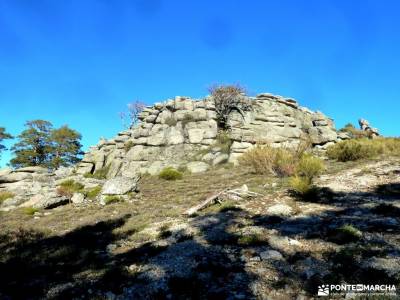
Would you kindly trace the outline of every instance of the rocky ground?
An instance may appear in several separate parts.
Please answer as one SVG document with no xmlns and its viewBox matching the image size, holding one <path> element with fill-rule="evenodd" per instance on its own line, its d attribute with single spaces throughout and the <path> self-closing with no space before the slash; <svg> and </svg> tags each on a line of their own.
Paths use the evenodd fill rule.
<svg viewBox="0 0 400 300">
<path fill-rule="evenodd" d="M 148 176 L 142 178 L 140 195 L 126 202 L 118 202 L 103 206 L 96 201 L 62 206 L 49 210 L 41 210 L 29 216 L 22 208 L 1 214 L 2 231 L 0 235 L 0 299 L 59 299 L 274 299 L 315 299 L 318 285 L 335 283 L 394 284 L 400 289 L 400 159 L 385 159 L 352 163 L 328 163 L 328 171 L 317 180 L 318 189 L 303 199 L 290 193 L 285 179 L 255 175 L 241 167 L 220 166 L 205 173 L 185 174 L 184 179 L 171 182 Z M 227 188 L 239 187 L 244 184 L 261 196 L 252 199 L 236 201 L 232 200 L 210 206 L 193 217 L 184 217 L 183 212 L 212 194 Z M 345 294 L 332 297 L 344 298 Z"/>
</svg>

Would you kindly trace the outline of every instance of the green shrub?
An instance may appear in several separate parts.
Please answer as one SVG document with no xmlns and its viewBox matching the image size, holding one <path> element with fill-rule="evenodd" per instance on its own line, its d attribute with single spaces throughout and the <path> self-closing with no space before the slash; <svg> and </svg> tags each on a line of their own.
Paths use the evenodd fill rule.
<svg viewBox="0 0 400 300">
<path fill-rule="evenodd" d="M 67 180 L 61 183 L 60 184 L 59 186 L 69 189 L 74 192 L 78 192 L 82 190 L 84 187 L 85 186 L 78 182 L 73 181 L 75 180 L 69 179 L 71 180 Z"/>
<path fill-rule="evenodd" d="M 165 124 L 168 124 L 166 125 L 173 127 L 171 126 L 175 126 L 177 124 L 177 120 L 173 117 L 167 117 L 165 120 Z"/>
<path fill-rule="evenodd" d="M 295 177 L 291 177 L 289 181 L 289 185 L 294 192 L 300 195 L 306 195 L 311 191 L 313 187 L 312 183 L 309 178 L 298 176 L 293 176 Z"/>
<path fill-rule="evenodd" d="M 365 138 L 361 139 L 357 139 L 342 141 L 331 146 L 327 150 L 327 154 L 328 158 L 333 159 L 344 162 L 347 161 L 354 161 L 362 159 L 368 159 L 373 158 L 379 155 L 400 156 L 400 139 L 396 138 L 389 138 L 377 137 L 379 138 L 369 139 Z"/>
<path fill-rule="evenodd" d="M 240 211 L 241 209 L 235 205 L 236 204 L 230 201 L 224 201 L 226 202 L 222 202 L 218 209 L 219 212 L 236 211 Z"/>
<path fill-rule="evenodd" d="M 183 174 L 177 170 L 171 167 L 165 167 L 159 174 L 159 178 L 167 180 L 176 180 L 181 179 L 183 178 Z"/>
<path fill-rule="evenodd" d="M 24 213 L 27 215 L 33 216 L 35 213 L 39 211 L 37 208 L 31 207 L 27 207 L 25 208 L 24 209 Z"/>
<path fill-rule="evenodd" d="M 307 198 L 316 196 L 318 190 L 313 184 L 313 179 L 317 176 L 321 174 L 325 169 L 323 161 L 319 158 L 313 156 L 309 154 L 304 153 L 301 157 L 299 161 L 297 162 L 295 176 L 291 177 L 289 181 L 289 185 L 292 191 L 294 191 L 296 195 L 302 198 Z"/>
<path fill-rule="evenodd" d="M 339 142 L 334 145 L 330 146 L 327 150 L 327 154 L 328 158 L 333 159 L 344 162 L 349 161 L 354 161 L 362 159 L 368 159 L 373 158 L 379 155 L 400 156 L 400 139 L 396 138 L 389 138 L 377 137 L 379 138 L 369 139 L 365 138 L 348 140 Z"/>
<path fill-rule="evenodd" d="M 97 170 L 92 174 L 93 173 L 88 173 L 84 174 L 84 177 L 87 178 L 104 179 L 106 179 L 110 168 L 110 165 L 107 166 Z"/>
<path fill-rule="evenodd" d="M 347 141 L 342 141 L 333 145 L 328 148 L 326 153 L 329 159 L 335 159 L 344 162 L 349 161 L 353 161 L 361 159 L 371 158 L 378 154 L 377 148 L 372 145 L 365 140 L 345 140 Z"/>
<path fill-rule="evenodd" d="M 121 197 L 113 195 L 110 195 L 105 197 L 104 202 L 106 205 L 118 202 L 122 202 L 124 200 Z"/>
<path fill-rule="evenodd" d="M 15 195 L 11 192 L 5 191 L 1 191 L 0 194 L 0 204 L 6 200 L 14 197 Z"/>
<path fill-rule="evenodd" d="M 124 144 L 124 148 L 125 152 L 129 152 L 129 151 L 134 145 L 133 141 L 129 141 Z"/>
<path fill-rule="evenodd" d="M 183 128 L 185 128 L 188 123 L 193 122 L 195 121 L 194 117 L 190 114 L 185 114 L 181 122 Z"/>
<path fill-rule="evenodd" d="M 339 244 L 343 244 L 356 241 L 360 239 L 362 236 L 362 232 L 352 225 L 346 224 L 332 231 L 329 237 L 330 240 Z"/>
<path fill-rule="evenodd" d="M 86 198 L 94 200 L 92 199 L 94 199 L 98 196 L 101 191 L 102 187 L 101 186 L 97 186 L 95 187 L 84 191 L 84 193 Z"/>
<path fill-rule="evenodd" d="M 239 245 L 246 246 L 253 246 L 262 245 L 267 243 L 267 240 L 265 236 L 261 234 L 255 233 L 253 234 L 244 235 L 240 237 L 239 236 L 238 243 Z"/>
<path fill-rule="evenodd" d="M 57 191 L 58 195 L 68 197 L 66 198 L 71 198 L 74 193 L 83 191 L 84 185 L 71 179 L 63 182 L 58 186 Z"/>
<path fill-rule="evenodd" d="M 310 182 L 317 176 L 321 174 L 325 169 L 325 167 L 323 161 L 319 158 L 308 154 L 304 154 L 301 158 L 296 167 L 296 174 L 303 177 L 307 178 Z"/>
</svg>

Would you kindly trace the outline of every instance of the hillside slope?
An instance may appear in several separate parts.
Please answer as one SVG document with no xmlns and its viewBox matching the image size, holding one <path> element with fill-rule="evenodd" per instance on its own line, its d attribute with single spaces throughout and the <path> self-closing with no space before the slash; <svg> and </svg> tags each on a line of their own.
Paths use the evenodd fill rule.
<svg viewBox="0 0 400 300">
<path fill-rule="evenodd" d="M 300 200 L 288 192 L 286 179 L 252 174 L 250 170 L 242 167 L 216 167 L 204 173 L 194 174 L 186 173 L 183 179 L 171 182 L 148 176 L 142 178 L 141 195 L 130 202 L 117 202 L 102 207 L 96 201 L 57 207 L 53 210 L 37 212 L 30 216 L 19 210 L 2 214 L 1 255 L 1 296 L 40 298 L 81 297 L 88 299 L 185 299 L 189 298 L 248 299 L 264 299 L 315 298 L 318 285 L 326 283 L 400 284 L 400 189 L 399 185 L 400 161 L 397 157 L 345 163 L 328 162 L 328 171 L 316 180 L 321 191 L 314 197 Z M 184 211 L 209 196 L 226 188 L 236 188 L 244 184 L 261 195 L 256 198 L 225 202 L 213 205 L 192 217 L 183 216 Z"/>
</svg>

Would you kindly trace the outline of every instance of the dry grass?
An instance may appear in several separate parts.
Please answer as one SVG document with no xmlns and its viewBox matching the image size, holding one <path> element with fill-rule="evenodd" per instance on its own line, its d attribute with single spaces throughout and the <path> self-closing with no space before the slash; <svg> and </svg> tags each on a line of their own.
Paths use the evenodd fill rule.
<svg viewBox="0 0 400 300">
<path fill-rule="evenodd" d="M 189 208 L 197 204 L 209 196 L 226 188 L 237 188 L 246 183 L 251 191 L 265 192 L 263 186 L 267 179 L 264 175 L 253 175 L 248 168 L 231 168 L 228 173 L 223 167 L 200 174 L 187 174 L 182 180 L 172 181 L 167 181 L 154 176 L 143 176 L 141 183 L 141 197 L 133 202 L 115 202 L 111 205 L 102 206 L 96 202 L 82 206 L 64 205 L 48 211 L 48 215 L 35 219 L 26 215 L 22 210 L 15 210 L 2 214 L 2 224 L 5 229 L 12 230 L 22 228 L 48 232 L 55 235 L 62 234 L 83 226 L 118 217 L 126 214 L 130 216 L 122 226 L 114 230 L 120 233 L 125 233 L 134 236 L 141 230 L 154 223 L 163 221 L 167 218 L 184 220 L 182 213 Z"/>
<path fill-rule="evenodd" d="M 275 148 L 268 145 L 257 145 L 242 155 L 239 159 L 240 164 L 245 166 L 249 166 L 253 169 L 256 174 L 275 174 L 279 176 L 289 176 L 293 174 L 295 170 L 296 166 L 297 158 L 295 154 L 291 151 L 287 149 L 281 148 Z"/>
<path fill-rule="evenodd" d="M 61 268 L 68 279 L 73 275 L 74 280 L 85 282 L 89 277 L 90 283 L 100 281 L 102 287 L 107 283 L 130 284 L 127 280 L 137 279 L 122 276 L 130 264 L 139 266 L 168 245 L 170 236 L 175 237 L 174 224 L 184 223 L 194 227 L 204 216 L 211 219 L 217 218 L 218 222 L 193 233 L 193 240 L 190 245 L 200 246 L 212 251 L 212 261 L 215 261 L 214 251 L 227 248 L 238 254 L 236 263 L 240 266 L 245 264 L 239 260 L 243 257 L 250 259 L 259 253 L 270 241 L 271 236 L 287 236 L 301 242 L 301 258 L 309 256 L 323 260 L 327 260 L 328 254 L 338 248 L 334 245 L 339 238 L 362 239 L 361 232 L 355 227 L 343 226 L 334 231 L 323 231 L 323 235 L 319 235 L 303 238 L 276 231 L 280 226 L 275 219 L 265 215 L 263 211 L 249 210 L 249 204 L 264 209 L 277 200 L 289 202 L 284 199 L 288 178 L 274 178 L 252 173 L 243 166 L 226 171 L 223 167 L 199 174 L 188 174 L 180 181 L 166 181 L 155 176 L 146 176 L 142 177 L 140 198 L 136 198 L 131 202 L 116 202 L 111 205 L 102 206 L 96 202 L 86 204 L 82 206 L 67 205 L 48 210 L 41 211 L 33 217 L 25 214 L 24 210 L 16 210 L 2 214 L 2 224 L 5 232 L 14 231 L 18 243 L 25 243 L 21 251 L 17 248 L 11 255 L 25 258 L 21 261 L 30 263 L 32 278 L 39 278 L 43 266 L 47 266 L 48 274 L 47 280 Z M 246 183 L 250 190 L 264 193 L 263 197 L 241 202 L 239 211 L 234 202 L 227 201 L 220 206 L 215 204 L 210 211 L 201 211 L 198 217 L 188 218 L 181 215 L 184 211 L 211 195 L 224 189 L 238 187 Z M 295 170 L 305 178 L 312 177 L 317 173 L 314 163 L 307 162 L 303 168 Z M 239 270 L 240 274 L 252 273 L 260 264 L 246 263 L 246 270 Z M 280 250 L 285 257 L 293 258 L 287 254 L 294 246 L 284 244 Z M 296 199 L 294 205 L 299 204 L 299 212 L 311 203 Z M 392 207 L 381 207 L 376 210 L 383 214 L 392 211 Z M 325 229 L 332 223 L 330 217 L 321 221 Z M 169 246 L 166 251 L 180 256 L 182 252 L 174 252 L 174 247 Z M 266 230 L 248 230 L 247 226 L 262 227 Z M 352 166 L 352 162 L 345 164 L 334 162 L 342 168 Z M 262 273 L 262 279 L 271 277 L 271 273 Z M 263 187 L 266 182 L 270 182 L 268 191 Z M 35 243 L 26 244 L 25 240 L 33 240 Z M 35 236 L 44 232 L 45 237 Z M 109 246 L 116 246 L 112 250 L 108 250 Z M 93 287 L 84 285 L 85 290 Z M 110 271 L 105 277 L 105 269 Z M 76 268 L 63 268 L 64 265 Z M 312 215 L 320 212 L 313 210 Z M 114 290 L 106 286 L 105 290 Z M 117 292 L 121 286 L 115 286 Z M 291 271 L 291 276 L 298 271 Z M 267 285 L 268 290 L 274 287 Z M 291 226 L 289 222 L 283 226 Z M 62 281 L 57 278 L 56 283 Z M 298 280 L 295 284 L 303 282 Z M 9 255 L 7 250 L 4 255 Z"/>
<path fill-rule="evenodd" d="M 4 201 L 6 200 L 14 197 L 14 194 L 10 192 L 6 191 L 2 191 L 1 193 L 0 191 L 0 204 Z"/>
</svg>

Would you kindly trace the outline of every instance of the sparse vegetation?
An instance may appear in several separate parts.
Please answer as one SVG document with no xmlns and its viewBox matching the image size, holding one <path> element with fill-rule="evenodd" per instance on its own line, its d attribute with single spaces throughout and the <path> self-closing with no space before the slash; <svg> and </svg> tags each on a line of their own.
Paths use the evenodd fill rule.
<svg viewBox="0 0 400 300">
<path fill-rule="evenodd" d="M 350 161 L 354 161 L 362 159 L 368 159 L 373 158 L 379 155 L 385 155 L 400 156 L 400 139 L 396 138 L 380 138 L 368 139 L 364 138 L 360 139 L 354 139 L 350 140 L 342 141 L 331 146 L 327 149 L 327 153 L 328 158 L 337 160 L 343 162 Z"/>
<path fill-rule="evenodd" d="M 346 224 L 334 230 L 333 231 L 329 237 L 329 239 L 339 244 L 343 244 L 351 242 L 354 242 L 358 240 L 362 237 L 362 232 L 359 230 L 354 226 L 350 224 Z"/>
<path fill-rule="evenodd" d="M 330 146 L 327 150 L 326 155 L 327 153 L 328 158 L 333 159 L 344 162 L 349 161 L 353 161 L 361 159 L 371 158 L 378 154 L 377 148 L 372 145 L 369 140 L 345 140 L 347 141 L 342 141 L 334 145 Z"/>
<path fill-rule="evenodd" d="M 73 181 L 75 180 L 69 179 L 71 180 L 67 180 L 61 183 L 60 186 L 63 187 L 67 188 L 73 192 L 77 192 L 81 191 L 84 187 L 81 183 L 77 182 Z"/>
<path fill-rule="evenodd" d="M 294 191 L 296 195 L 302 198 L 307 198 L 316 196 L 318 189 L 313 185 L 313 181 L 315 177 L 321 174 L 325 169 L 323 161 L 319 158 L 306 153 L 304 153 L 301 157 L 296 166 L 295 176 L 291 177 L 289 181 L 289 185 L 292 191 Z"/>
<path fill-rule="evenodd" d="M 289 183 L 290 187 L 296 194 L 304 196 L 309 194 L 312 191 L 313 187 L 312 183 L 311 182 L 308 178 L 296 175 L 290 178 Z"/>
<path fill-rule="evenodd" d="M 299 176 L 305 177 L 307 179 L 312 182 L 313 179 L 317 176 L 321 174 L 325 169 L 324 163 L 323 162 L 320 158 L 313 156 L 309 154 L 303 154 L 296 167 L 296 174 Z"/>
<path fill-rule="evenodd" d="M 386 205 L 379 205 L 367 196 L 354 202 L 350 191 L 343 200 L 339 193 L 326 205 L 317 201 L 305 203 L 300 199 L 290 199 L 283 197 L 288 179 L 249 173 L 245 168 L 239 167 L 227 171 L 222 168 L 215 168 L 203 174 L 185 174 L 184 178 L 173 183 L 154 177 L 144 177 L 141 183 L 142 198 L 133 205 L 110 197 L 107 203 L 113 203 L 100 208 L 89 201 L 84 208 L 67 205 L 37 214 L 33 212 L 26 216 L 22 208 L 1 215 L 5 232 L 23 227 L 35 233 L 48 229 L 49 234 L 44 237 L 32 236 L 31 240 L 20 236 L 1 236 L 0 245 L 3 250 L 1 258 L 5 272 L 24 263 L 28 272 L 7 272 L 3 280 L 7 295 L 17 298 L 26 298 L 30 295 L 36 298 L 45 298 L 53 287 L 62 284 L 70 278 L 83 278 L 78 287 L 71 286 L 56 297 L 61 298 L 82 293 L 89 298 L 94 294 L 102 296 L 111 290 L 120 295 L 125 287 L 137 286 L 147 296 L 147 282 L 141 281 L 136 285 L 137 274 L 149 274 L 161 264 L 172 275 L 176 267 L 185 268 L 183 264 L 179 265 L 182 257 L 196 266 L 194 270 L 208 287 L 210 282 L 222 278 L 231 270 L 235 275 L 226 279 L 238 286 L 254 282 L 264 284 L 272 291 L 284 281 L 265 282 L 265 278 L 285 272 L 288 288 L 293 289 L 293 294 L 283 294 L 285 299 L 303 293 L 306 297 L 315 295 L 304 288 L 310 282 L 304 276 L 304 270 L 320 270 L 330 272 L 326 280 L 335 283 L 335 279 L 349 282 L 355 275 L 358 282 L 361 276 L 367 276 L 377 270 L 363 269 L 363 263 L 371 258 L 376 258 L 385 266 L 393 260 L 387 254 L 398 248 L 394 230 L 386 231 L 390 227 L 381 225 L 383 219 L 398 219 L 397 201 L 384 197 L 374 189 L 370 190 L 373 195 L 382 196 Z M 262 193 L 266 196 L 247 201 L 227 200 L 203 210 L 195 217 L 187 218 L 182 216 L 183 211 L 227 187 L 234 187 L 247 184 L 250 190 Z M 272 216 L 266 213 L 266 209 L 279 200 L 293 208 L 293 216 Z M 309 163 L 302 164 L 300 158 L 294 171 L 299 178 L 313 178 L 319 174 Z M 359 164 L 339 164 L 331 161 L 327 164 L 343 165 L 342 171 L 346 171 Z M 266 182 L 278 184 L 266 192 L 262 188 Z M 53 274 L 63 265 L 73 266 L 64 269 L 56 278 Z M 375 161 L 365 165 L 375 174 Z M 397 170 L 389 172 L 385 178 L 394 178 L 397 174 Z M 41 276 L 46 285 L 32 280 Z M 327 180 L 335 180 L 335 175 L 329 172 Z M 360 237 L 360 229 L 365 230 L 365 240 Z M 254 279 L 253 273 L 258 271 L 261 279 Z M 398 283 L 392 278 L 384 278 L 388 282 Z M 213 287 L 220 288 L 220 282 L 216 281 Z M 372 239 L 376 244 L 369 243 L 370 237 L 380 236 Z M 90 288 L 94 292 L 90 294 L 84 292 Z M 261 264 L 269 267 L 259 269 Z M 67 186 L 75 186 L 71 181 Z M 202 295 L 209 296 L 206 290 Z"/>
<path fill-rule="evenodd" d="M 233 202 L 229 201 L 224 201 L 218 208 L 218 212 L 236 211 L 241 210 Z"/>
<path fill-rule="evenodd" d="M 109 165 L 97 170 L 92 174 L 93 173 L 88 173 L 84 174 L 84 177 L 87 178 L 104 179 L 106 179 L 110 168 L 110 165 Z"/>
<path fill-rule="evenodd" d="M 181 122 L 182 126 L 182 128 L 185 128 L 188 123 L 193 122 L 195 121 L 194 117 L 190 114 L 186 113 L 188 114 L 185 114 Z"/>
<path fill-rule="evenodd" d="M 178 171 L 182 173 L 184 173 L 188 171 L 187 166 L 185 165 L 181 165 L 178 167 Z"/>
<path fill-rule="evenodd" d="M 96 198 L 100 193 L 102 188 L 101 186 L 97 186 L 97 187 L 92 188 L 84 191 L 85 197 L 92 200 Z"/>
<path fill-rule="evenodd" d="M 253 246 L 262 245 L 267 243 L 267 240 L 265 236 L 259 233 L 251 233 L 253 234 L 248 234 L 240 236 L 238 239 L 238 244 L 242 246 Z"/>
<path fill-rule="evenodd" d="M 0 204 L 6 200 L 14 197 L 15 196 L 12 192 L 6 191 L 1 191 L 0 194 Z"/>
<path fill-rule="evenodd" d="M 356 128 L 353 124 L 349 123 L 339 130 L 340 132 L 344 132 L 348 133 L 350 137 L 356 139 L 364 138 L 368 138 L 372 137 L 369 135 L 372 134 L 368 131 L 361 130 Z"/>
<path fill-rule="evenodd" d="M 120 117 L 123 124 L 124 128 L 129 128 L 133 126 L 139 122 L 139 116 L 146 106 L 142 101 L 137 100 L 128 104 L 127 105 L 127 112 L 120 112 Z"/>
<path fill-rule="evenodd" d="M 129 151 L 134 145 L 133 141 L 129 141 L 124 144 L 124 148 L 125 152 L 129 152 Z"/>
<path fill-rule="evenodd" d="M 122 202 L 124 200 L 121 197 L 113 195 L 109 195 L 105 197 L 104 202 L 107 205 L 118 202 Z"/>
<path fill-rule="evenodd" d="M 79 192 L 83 192 L 84 187 L 81 183 L 77 182 L 73 181 L 75 180 L 69 179 L 71 180 L 67 180 L 61 183 L 57 189 L 57 193 L 61 196 L 64 196 L 68 198 L 71 198 L 73 194 Z"/>
<path fill-rule="evenodd" d="M 165 120 L 165 124 L 171 127 L 176 125 L 177 124 L 177 120 L 173 117 L 167 117 Z"/>
<path fill-rule="evenodd" d="M 232 143 L 232 141 L 230 137 L 228 132 L 224 131 L 219 131 L 217 136 L 216 139 L 216 143 L 211 147 L 217 147 L 221 149 L 219 150 L 223 153 L 229 154 Z"/>
<path fill-rule="evenodd" d="M 275 148 L 269 145 L 257 145 L 242 155 L 239 159 L 240 164 L 251 167 L 256 174 L 272 174 L 277 175 L 282 177 L 287 176 L 293 175 L 296 168 L 296 164 L 298 159 L 294 152 L 287 149 L 281 148 Z"/>
<path fill-rule="evenodd" d="M 172 233 L 169 228 L 170 228 L 170 225 L 169 224 L 165 224 L 161 226 L 159 230 L 159 234 L 158 237 L 162 239 L 170 237 Z"/>
<path fill-rule="evenodd" d="M 36 208 L 32 207 L 27 207 L 23 209 L 23 210 L 26 215 L 33 216 L 36 212 L 40 211 Z"/>
<path fill-rule="evenodd" d="M 159 174 L 159 178 L 166 180 L 176 180 L 181 179 L 183 178 L 183 174 L 177 170 L 171 167 L 165 167 Z"/>
</svg>

